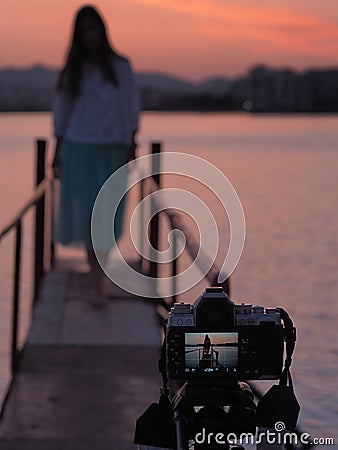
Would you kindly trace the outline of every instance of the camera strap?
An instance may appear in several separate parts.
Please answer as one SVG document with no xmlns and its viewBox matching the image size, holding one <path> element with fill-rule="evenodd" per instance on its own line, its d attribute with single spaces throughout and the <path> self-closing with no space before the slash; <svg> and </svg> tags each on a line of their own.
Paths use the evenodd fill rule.
<svg viewBox="0 0 338 450">
<path fill-rule="evenodd" d="M 168 392 L 168 378 L 166 368 L 166 362 L 167 364 L 166 357 L 166 339 L 165 328 L 164 331 L 164 338 L 161 349 L 161 355 L 158 361 L 158 367 L 162 377 L 162 388 L 164 392 Z"/>
<path fill-rule="evenodd" d="M 293 324 L 293 322 L 286 310 L 280 307 L 276 309 L 280 314 L 281 319 L 284 324 L 284 336 L 286 352 L 286 357 L 284 365 L 284 369 L 283 373 L 289 369 L 292 363 L 292 358 L 295 347 L 296 339 L 296 329 Z"/>
<path fill-rule="evenodd" d="M 256 418 L 257 426 L 274 429 L 278 422 L 283 422 L 287 430 L 293 431 L 296 427 L 297 422 L 300 409 L 300 406 L 294 392 L 293 384 L 290 369 L 292 362 L 292 356 L 294 351 L 296 340 L 296 330 L 290 317 L 286 311 L 282 308 L 277 308 L 284 325 L 284 336 L 286 351 L 286 357 L 283 370 L 278 385 L 273 385 L 263 397 L 258 402 L 256 413 Z"/>
</svg>

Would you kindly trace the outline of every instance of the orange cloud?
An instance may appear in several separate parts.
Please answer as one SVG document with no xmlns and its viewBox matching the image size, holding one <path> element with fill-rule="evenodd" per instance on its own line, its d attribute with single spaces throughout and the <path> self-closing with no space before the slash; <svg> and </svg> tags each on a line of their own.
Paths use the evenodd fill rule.
<svg viewBox="0 0 338 450">
<path fill-rule="evenodd" d="M 319 16 L 317 12 L 311 12 L 311 2 L 308 3 L 309 8 L 305 11 L 290 5 L 277 6 L 262 4 L 253 4 L 244 0 L 233 2 L 227 2 L 215 0 L 209 0 L 207 4 L 204 0 L 185 1 L 177 0 L 137 0 L 140 2 L 154 8 L 176 13 L 194 32 L 194 38 L 203 38 L 194 45 L 203 45 L 203 41 L 209 41 L 209 48 L 217 46 L 224 49 L 224 55 L 230 50 L 229 40 L 234 48 L 242 48 L 243 53 L 250 51 L 262 60 L 269 59 L 273 53 L 282 52 L 285 60 L 289 54 L 291 61 L 295 59 L 292 55 L 309 55 L 315 57 L 331 59 L 334 64 L 333 52 L 338 40 L 338 24 L 323 14 Z"/>
<path fill-rule="evenodd" d="M 211 0 L 206 5 L 205 0 L 197 0 L 181 2 L 181 0 L 138 0 L 139 2 L 162 10 L 173 11 L 182 16 L 186 16 L 194 19 L 198 25 L 203 25 L 205 29 L 212 30 L 215 26 L 223 28 L 225 34 L 232 29 L 240 31 L 247 30 L 256 30 L 260 28 L 267 29 L 271 31 L 276 30 L 288 32 L 292 31 L 305 32 L 324 32 L 328 33 L 333 32 L 338 33 L 338 25 L 330 22 L 330 20 L 317 17 L 313 14 L 278 6 L 256 6 L 246 2 L 242 2 L 245 6 Z"/>
</svg>

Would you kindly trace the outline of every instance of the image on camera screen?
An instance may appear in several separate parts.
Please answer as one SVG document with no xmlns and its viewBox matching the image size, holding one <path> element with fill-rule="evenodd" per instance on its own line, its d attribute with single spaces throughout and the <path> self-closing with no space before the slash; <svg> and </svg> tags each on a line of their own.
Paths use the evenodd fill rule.
<svg viewBox="0 0 338 450">
<path fill-rule="evenodd" d="M 238 333 L 234 332 L 197 332 L 193 333 L 187 332 L 185 335 L 185 373 L 193 375 L 211 374 L 226 375 L 236 374 L 238 365 Z"/>
</svg>

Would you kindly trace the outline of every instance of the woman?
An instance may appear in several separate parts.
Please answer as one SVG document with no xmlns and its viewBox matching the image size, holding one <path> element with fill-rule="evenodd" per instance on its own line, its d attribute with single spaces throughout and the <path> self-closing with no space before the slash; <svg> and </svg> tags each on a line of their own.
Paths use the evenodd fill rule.
<svg viewBox="0 0 338 450">
<path fill-rule="evenodd" d="M 95 291 L 93 303 L 97 306 L 104 306 L 106 302 L 103 290 L 104 273 L 97 261 L 91 242 L 90 223 L 93 206 L 99 190 L 110 175 L 135 155 L 135 135 L 138 129 L 138 120 L 139 110 L 133 72 L 128 60 L 115 52 L 109 43 L 104 23 L 96 9 L 90 6 L 85 6 L 79 10 L 75 18 L 71 42 L 64 68 L 60 72 L 57 84 L 54 105 L 54 131 L 57 142 L 53 167 L 61 182 L 60 199 L 59 241 L 65 245 L 82 243 L 86 248 Z M 123 203 L 120 207 L 115 225 L 115 234 L 116 240 L 122 232 Z M 107 260 L 109 249 L 100 257 L 100 262 Z"/>
</svg>

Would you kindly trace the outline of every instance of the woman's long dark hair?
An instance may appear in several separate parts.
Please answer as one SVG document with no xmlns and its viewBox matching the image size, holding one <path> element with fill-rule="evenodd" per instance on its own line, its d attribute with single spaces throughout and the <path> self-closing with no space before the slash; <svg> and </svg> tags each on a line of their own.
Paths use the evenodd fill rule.
<svg viewBox="0 0 338 450">
<path fill-rule="evenodd" d="M 79 94 L 83 68 L 83 63 L 88 59 L 88 53 L 82 38 L 81 28 L 83 21 L 89 18 L 95 21 L 99 28 L 101 33 L 101 42 L 97 51 L 98 64 L 107 80 L 116 86 L 118 85 L 118 81 L 112 61 L 113 57 L 118 55 L 112 48 L 108 40 L 105 25 L 102 18 L 94 7 L 90 6 L 83 6 L 78 12 L 75 18 L 73 29 L 73 33 L 70 48 L 68 52 L 66 63 L 59 76 L 56 87 L 58 91 L 64 90 L 75 96 Z"/>
</svg>

